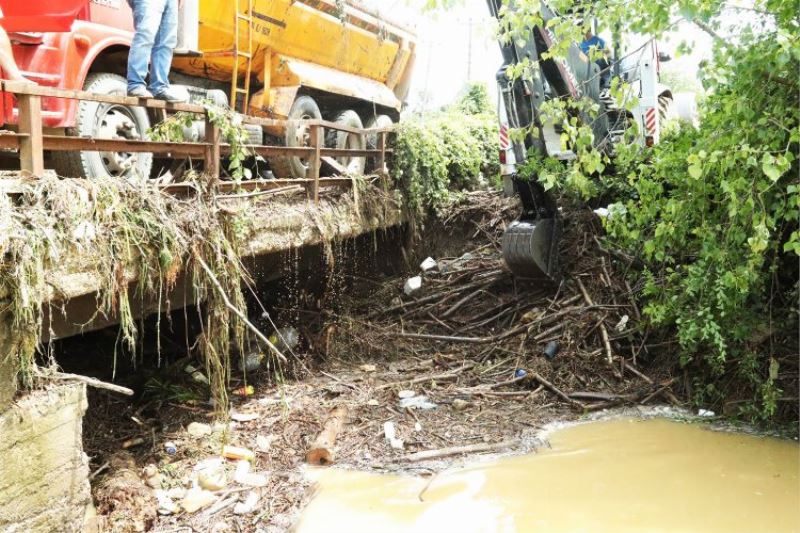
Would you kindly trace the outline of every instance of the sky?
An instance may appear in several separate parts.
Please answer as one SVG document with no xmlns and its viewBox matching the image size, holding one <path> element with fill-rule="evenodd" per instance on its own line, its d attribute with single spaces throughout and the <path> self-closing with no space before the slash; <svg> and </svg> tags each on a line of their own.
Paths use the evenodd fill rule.
<svg viewBox="0 0 800 533">
<path fill-rule="evenodd" d="M 417 2 L 410 0 L 362 0 L 363 3 L 377 9 L 388 19 L 396 19 L 415 29 L 417 36 L 417 61 L 411 89 L 408 100 L 410 109 L 434 109 L 453 102 L 470 81 L 485 82 L 494 95 L 495 74 L 502 62 L 498 44 L 493 35 L 493 19 L 490 15 L 485 0 L 464 0 L 462 6 L 449 9 L 445 12 L 422 13 Z"/>
</svg>

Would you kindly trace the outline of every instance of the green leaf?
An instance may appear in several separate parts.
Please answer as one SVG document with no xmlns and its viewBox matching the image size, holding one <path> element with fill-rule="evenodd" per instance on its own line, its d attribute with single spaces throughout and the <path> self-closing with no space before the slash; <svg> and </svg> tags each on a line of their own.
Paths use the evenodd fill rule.
<svg viewBox="0 0 800 533">
<path fill-rule="evenodd" d="M 691 177 L 695 179 L 699 179 L 702 175 L 702 167 L 698 164 L 693 164 L 688 167 L 688 172 Z"/>
<path fill-rule="evenodd" d="M 779 167 L 780 161 L 776 160 L 772 155 L 767 153 L 762 159 L 762 170 L 767 177 L 774 182 L 778 180 L 783 173 Z"/>
</svg>

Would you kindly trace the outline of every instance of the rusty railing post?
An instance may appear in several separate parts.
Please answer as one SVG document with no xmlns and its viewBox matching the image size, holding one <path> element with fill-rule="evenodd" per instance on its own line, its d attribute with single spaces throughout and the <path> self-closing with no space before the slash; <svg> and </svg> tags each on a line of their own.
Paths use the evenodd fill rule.
<svg viewBox="0 0 800 533">
<path fill-rule="evenodd" d="M 319 202 L 319 180 L 321 168 L 321 150 L 324 144 L 323 133 L 323 129 L 321 125 L 313 123 L 310 127 L 310 142 L 311 146 L 314 150 L 309 164 L 307 178 L 312 180 L 310 194 L 316 206 Z"/>
<path fill-rule="evenodd" d="M 385 131 L 379 131 L 378 136 L 377 147 L 380 152 L 378 156 L 378 165 L 379 171 L 381 176 L 385 178 L 388 174 L 386 167 L 386 135 L 387 135 Z"/>
<path fill-rule="evenodd" d="M 205 117 L 205 141 L 206 145 L 205 152 L 205 168 L 206 172 L 211 174 L 215 178 L 220 178 L 220 133 L 219 129 L 210 119 L 207 111 Z"/>
<path fill-rule="evenodd" d="M 18 94 L 19 122 L 19 132 L 26 135 L 20 138 L 19 146 L 20 166 L 22 173 L 40 177 L 44 174 L 43 141 L 41 111 L 41 97 L 34 95 Z"/>
</svg>

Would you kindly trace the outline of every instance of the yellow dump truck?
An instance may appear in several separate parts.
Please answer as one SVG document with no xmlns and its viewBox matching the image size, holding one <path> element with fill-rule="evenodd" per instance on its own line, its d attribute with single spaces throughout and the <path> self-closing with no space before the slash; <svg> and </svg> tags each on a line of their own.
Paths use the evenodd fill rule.
<svg viewBox="0 0 800 533">
<path fill-rule="evenodd" d="M 226 92 L 232 107 L 245 113 L 273 118 L 300 119 L 323 118 L 356 127 L 383 127 L 398 119 L 402 104 L 408 93 L 414 58 L 414 34 L 354 1 L 316 0 L 185 0 L 181 6 L 179 47 L 172 65 L 177 81 L 189 87 L 217 88 Z M 275 128 L 267 131 L 270 143 L 277 140 L 288 146 L 304 146 L 309 141 L 306 129 L 291 126 L 282 130 Z M 304 176 L 307 164 L 299 158 L 275 158 L 269 162 L 277 177 Z M 333 134 L 325 142 L 338 147 L 363 148 L 367 140 L 354 135 Z M 345 161 L 349 172 L 364 171 L 364 157 Z"/>
<path fill-rule="evenodd" d="M 195 101 L 210 99 L 241 112 L 273 118 L 322 118 L 357 126 L 383 126 L 396 120 L 408 91 L 415 53 L 414 33 L 351 0 L 180 0 L 179 39 L 171 75 L 172 84 L 184 86 Z M 0 0 L 5 17 L 0 21 L 12 37 L 14 57 L 26 76 L 43 86 L 67 90 L 81 89 L 106 96 L 126 94 L 126 64 L 133 36 L 133 16 L 126 0 L 24 2 L 16 0 Z M 161 116 L 150 114 L 142 107 L 44 97 L 42 120 L 49 133 L 109 139 L 141 139 Z M 149 175 L 173 168 L 173 160 L 155 161 L 150 153 L 76 152 L 55 152 L 48 157 L 59 175 L 79 177 Z M 252 144 L 306 145 L 309 136 L 303 128 L 291 126 L 284 130 L 273 128 L 265 133 L 260 127 L 249 128 Z M 273 172 L 277 177 L 304 176 L 307 168 L 301 159 L 270 160 Z M 5 125 L 15 124 L 18 114 L 11 95 L 0 92 L 0 122 Z M 368 142 L 363 136 L 339 134 L 325 140 L 331 146 L 358 148 Z M 199 121 L 184 131 L 187 140 L 201 140 L 205 134 Z M 339 162 L 353 173 L 363 169 L 364 157 Z M 62 4 L 75 4 L 70 12 Z M 32 13 L 38 16 L 28 28 Z"/>
</svg>

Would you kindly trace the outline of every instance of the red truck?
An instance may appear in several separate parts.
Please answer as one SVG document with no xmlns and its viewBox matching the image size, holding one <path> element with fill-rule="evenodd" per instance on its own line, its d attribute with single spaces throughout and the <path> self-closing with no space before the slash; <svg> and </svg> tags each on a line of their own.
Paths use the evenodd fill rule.
<svg viewBox="0 0 800 533">
<path fill-rule="evenodd" d="M 126 79 L 127 55 L 133 35 L 132 11 L 125 0 L 48 0 L 44 2 L 32 0 L 0 0 L 3 16 L 1 23 L 9 34 L 16 62 L 25 76 L 41 85 L 70 90 L 86 90 L 100 94 L 126 95 Z M 42 98 L 43 126 L 52 132 L 111 138 L 141 138 L 152 122 L 145 109 L 58 98 Z M 59 174 L 91 177 L 103 174 L 124 175 L 134 167 L 144 175 L 149 174 L 153 157 L 149 154 L 81 152 L 60 152 L 51 154 L 50 164 Z M 5 125 L 17 123 L 17 111 L 12 94 L 2 93 L 0 99 L 0 115 Z"/>
</svg>

